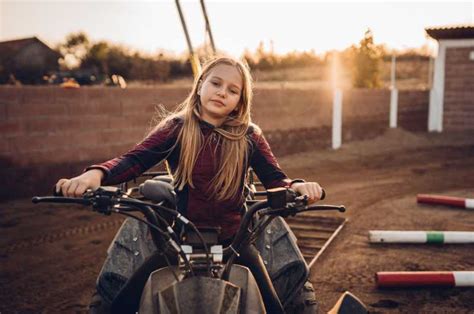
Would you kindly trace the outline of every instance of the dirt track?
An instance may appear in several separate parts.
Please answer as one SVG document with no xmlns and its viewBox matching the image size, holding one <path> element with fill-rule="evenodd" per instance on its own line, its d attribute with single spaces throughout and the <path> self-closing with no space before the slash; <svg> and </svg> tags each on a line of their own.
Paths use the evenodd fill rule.
<svg viewBox="0 0 474 314">
<path fill-rule="evenodd" d="M 369 141 L 349 143 L 338 151 L 322 150 L 280 158 L 280 163 L 290 176 L 318 180 L 329 192 L 325 203 L 346 204 L 348 213 L 324 215 L 343 215 L 350 219 L 342 231 L 312 269 L 311 279 L 315 286 L 322 312 L 329 310 L 343 291 L 350 290 L 362 299 L 372 312 L 404 312 L 409 313 L 430 312 L 474 312 L 474 288 L 377 290 L 373 274 L 378 271 L 421 270 L 474 270 L 473 245 L 369 245 L 366 232 L 373 229 L 410 230 L 443 230 L 472 231 L 474 227 L 474 212 L 437 206 L 416 205 L 416 193 L 439 193 L 474 198 L 474 134 L 413 134 L 399 130 L 390 130 L 383 136 Z M 122 219 L 115 217 L 102 217 L 84 210 L 74 210 L 58 206 L 31 205 L 28 200 L 0 203 L 0 312 L 68 312 L 85 311 L 108 246 Z"/>
</svg>

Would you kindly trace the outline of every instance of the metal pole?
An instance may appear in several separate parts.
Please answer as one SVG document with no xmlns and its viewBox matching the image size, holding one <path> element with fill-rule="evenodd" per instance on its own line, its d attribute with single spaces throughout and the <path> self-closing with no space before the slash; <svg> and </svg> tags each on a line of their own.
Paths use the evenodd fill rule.
<svg viewBox="0 0 474 314">
<path fill-rule="evenodd" d="M 205 20 L 206 26 L 206 30 L 210 40 L 212 50 L 214 55 L 216 54 L 216 49 L 211 30 L 210 23 L 208 18 L 207 11 L 205 5 L 204 0 L 200 0 L 202 10 Z"/>
<path fill-rule="evenodd" d="M 188 49 L 190 53 L 190 60 L 194 76 L 197 76 L 200 72 L 200 64 L 199 60 L 195 54 L 193 50 L 191 42 L 187 28 L 181 8 L 179 1 L 180 0 L 175 0 L 176 5 L 179 13 L 180 19 L 182 24 L 186 39 L 188 47 Z"/>
</svg>

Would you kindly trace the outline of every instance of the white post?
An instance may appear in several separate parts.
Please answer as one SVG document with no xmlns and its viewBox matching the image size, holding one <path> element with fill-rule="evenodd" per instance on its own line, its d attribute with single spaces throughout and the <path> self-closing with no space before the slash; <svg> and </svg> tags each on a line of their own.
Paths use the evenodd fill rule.
<svg viewBox="0 0 474 314">
<path fill-rule="evenodd" d="M 390 111 L 389 124 L 390 128 L 396 128 L 397 126 L 398 103 L 398 90 L 396 87 L 396 59 L 395 55 L 392 55 L 391 70 L 391 81 L 390 88 L 391 92 L 390 101 Z"/>
<path fill-rule="evenodd" d="M 431 90 L 433 86 L 433 67 L 434 59 L 431 55 L 429 58 L 428 79 L 428 89 L 430 89 Z"/>
<path fill-rule="evenodd" d="M 438 42 L 438 54 L 435 60 L 434 69 L 433 85 L 430 91 L 429 113 L 428 116 L 428 131 L 431 132 L 435 131 L 442 132 L 443 116 L 443 109 L 444 87 L 445 64 L 446 44 L 442 40 Z"/>
<path fill-rule="evenodd" d="M 337 53 L 333 53 L 332 58 L 332 77 L 333 99 L 333 110 L 332 114 L 333 118 L 332 125 L 332 148 L 337 149 L 341 147 L 342 137 L 342 92 L 339 86 L 339 62 Z"/>
<path fill-rule="evenodd" d="M 336 88 L 333 95 L 333 110 L 332 133 L 332 148 L 337 149 L 341 147 L 342 137 L 342 92 L 340 89 Z"/>
<path fill-rule="evenodd" d="M 438 52 L 434 64 L 434 70 L 432 86 L 430 93 L 429 113 L 428 124 L 428 130 L 431 132 L 435 131 L 439 132 L 443 131 L 444 96 L 445 80 L 445 65 L 446 53 L 448 48 L 456 48 L 467 47 L 472 48 L 474 45 L 474 39 L 442 39 L 438 41 Z"/>
</svg>

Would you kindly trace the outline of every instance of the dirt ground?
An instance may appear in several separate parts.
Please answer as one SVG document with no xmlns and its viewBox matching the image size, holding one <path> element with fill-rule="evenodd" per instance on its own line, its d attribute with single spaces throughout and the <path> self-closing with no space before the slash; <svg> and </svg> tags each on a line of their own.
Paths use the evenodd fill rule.
<svg viewBox="0 0 474 314">
<path fill-rule="evenodd" d="M 474 212 L 468 210 L 416 204 L 416 193 L 435 193 L 474 198 L 474 134 L 415 134 L 400 130 L 389 130 L 384 135 L 369 141 L 348 143 L 338 150 L 320 150 L 278 158 L 280 163 L 290 177 L 301 177 L 320 182 L 329 193 L 324 203 L 347 205 L 347 213 L 327 213 L 323 215 L 340 215 L 349 219 L 340 233 L 310 271 L 320 305 L 320 312 L 328 312 L 343 291 L 349 290 L 365 302 L 373 313 L 470 313 L 474 312 L 474 288 L 457 288 L 377 289 L 374 276 L 377 271 L 435 270 L 474 271 L 474 245 L 421 245 L 368 244 L 368 230 L 409 230 L 472 231 L 474 227 Z M 75 312 L 86 311 L 91 294 L 107 248 L 122 220 L 119 216 L 103 217 L 83 209 L 53 205 L 33 205 L 26 199 L 0 203 L 0 313 Z"/>
</svg>

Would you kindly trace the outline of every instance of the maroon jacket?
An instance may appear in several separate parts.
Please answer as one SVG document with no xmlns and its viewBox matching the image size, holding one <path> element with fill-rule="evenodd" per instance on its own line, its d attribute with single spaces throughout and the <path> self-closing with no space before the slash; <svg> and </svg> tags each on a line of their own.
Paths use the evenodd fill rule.
<svg viewBox="0 0 474 314">
<path fill-rule="evenodd" d="M 178 201 L 177 207 L 179 211 L 198 226 L 220 226 L 222 230 L 221 238 L 226 239 L 230 237 L 237 231 L 240 221 L 240 213 L 244 200 L 242 196 L 244 188 L 242 184 L 240 195 L 231 199 L 220 201 L 210 199 L 208 188 L 217 170 L 220 144 L 218 140 L 219 134 L 214 131 L 214 126 L 202 120 L 200 126 L 203 137 L 203 147 L 196 161 L 192 176 L 194 188 L 187 186 L 182 190 L 176 190 Z M 173 148 L 176 143 L 178 134 L 183 122 L 180 118 L 175 118 L 162 127 L 156 130 L 130 151 L 123 155 L 98 165 L 94 165 L 86 169 L 102 169 L 105 174 L 102 185 L 113 185 L 131 180 L 163 160 L 167 160 L 173 173 L 176 169 L 179 161 L 180 149 L 179 143 Z M 250 146 L 248 159 L 250 162 L 247 168 L 251 165 L 265 188 L 282 187 L 287 187 L 291 182 L 281 169 L 272 153 L 268 144 L 263 135 L 251 125 L 246 135 Z"/>
</svg>

